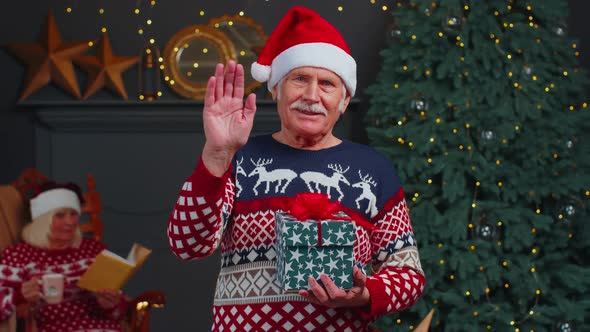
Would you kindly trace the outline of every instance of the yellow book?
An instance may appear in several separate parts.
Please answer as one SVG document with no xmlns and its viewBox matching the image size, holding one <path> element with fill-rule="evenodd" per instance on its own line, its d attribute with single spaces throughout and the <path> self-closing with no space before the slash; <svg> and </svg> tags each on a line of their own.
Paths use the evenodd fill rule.
<svg viewBox="0 0 590 332">
<path fill-rule="evenodd" d="M 134 243 L 126 259 L 106 249 L 101 252 L 87 270 L 78 281 L 77 286 L 93 292 L 104 289 L 120 290 L 129 279 L 144 262 L 151 253 L 151 250 L 137 243 Z"/>
</svg>

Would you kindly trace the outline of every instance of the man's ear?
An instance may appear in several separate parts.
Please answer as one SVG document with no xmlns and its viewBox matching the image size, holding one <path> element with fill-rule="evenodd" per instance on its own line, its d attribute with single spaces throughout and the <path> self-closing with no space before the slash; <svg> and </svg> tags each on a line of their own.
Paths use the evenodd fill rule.
<svg viewBox="0 0 590 332">
<path fill-rule="evenodd" d="M 340 110 L 341 116 L 345 112 L 349 104 L 351 98 L 349 93 L 347 92 L 344 100 L 342 105 L 342 109 Z"/>
</svg>

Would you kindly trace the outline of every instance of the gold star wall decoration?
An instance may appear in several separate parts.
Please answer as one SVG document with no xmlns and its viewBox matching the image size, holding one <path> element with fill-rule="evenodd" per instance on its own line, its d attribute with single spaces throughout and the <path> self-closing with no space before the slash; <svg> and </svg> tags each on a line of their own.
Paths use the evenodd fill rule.
<svg viewBox="0 0 590 332">
<path fill-rule="evenodd" d="M 38 37 L 38 43 L 11 43 L 4 46 L 7 51 L 12 55 L 17 58 L 27 66 L 25 80 L 25 85 L 21 93 L 19 100 L 21 101 L 27 98 L 32 94 L 52 82 L 70 94 L 79 99 L 81 96 L 72 59 L 76 56 L 82 53 L 90 47 L 90 41 L 63 43 L 56 25 L 54 16 L 50 10 L 45 23 Z"/>
<path fill-rule="evenodd" d="M 127 100 L 128 98 L 122 77 L 122 73 L 140 60 L 140 56 L 117 56 L 113 54 L 109 37 L 105 31 L 102 35 L 97 47 L 97 51 L 95 56 L 79 55 L 74 60 L 82 69 L 88 73 L 88 78 L 85 92 L 83 98 L 87 98 L 99 90 L 103 87 L 110 89 L 124 99 Z"/>
</svg>

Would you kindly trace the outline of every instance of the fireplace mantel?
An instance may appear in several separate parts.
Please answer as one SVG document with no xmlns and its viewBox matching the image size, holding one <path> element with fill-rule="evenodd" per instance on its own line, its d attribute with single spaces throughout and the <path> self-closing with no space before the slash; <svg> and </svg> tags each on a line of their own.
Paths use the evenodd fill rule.
<svg viewBox="0 0 590 332">
<path fill-rule="evenodd" d="M 17 104 L 18 111 L 24 111 L 33 113 L 37 122 L 42 126 L 52 131 L 61 132 L 107 133 L 112 132 L 177 132 L 182 133 L 199 131 L 202 127 L 202 116 L 203 102 L 190 100 L 158 100 L 150 102 L 136 101 L 107 101 L 25 101 Z M 265 99 L 256 101 L 258 108 L 253 128 L 254 132 L 270 132 L 279 129 L 279 120 L 276 110 L 276 103 L 272 100 Z M 359 103 L 359 99 L 352 99 L 347 113 L 356 113 Z"/>
<path fill-rule="evenodd" d="M 33 113 L 38 124 L 52 131 L 59 132 L 82 132 L 86 133 L 107 132 L 193 132 L 201 130 L 203 102 L 186 100 L 180 101 L 169 101 L 160 100 L 150 102 L 128 101 L 27 101 L 17 104 L 19 110 Z M 267 132 L 277 129 L 278 121 L 274 102 L 270 100 L 259 100 L 255 123 L 255 131 Z"/>
</svg>

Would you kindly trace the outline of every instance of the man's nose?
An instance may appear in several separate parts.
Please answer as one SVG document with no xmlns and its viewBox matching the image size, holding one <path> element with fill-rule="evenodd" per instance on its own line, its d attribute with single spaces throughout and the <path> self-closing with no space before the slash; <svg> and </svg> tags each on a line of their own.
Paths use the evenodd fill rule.
<svg viewBox="0 0 590 332">
<path fill-rule="evenodd" d="M 317 81 L 310 81 L 305 90 L 303 96 L 304 100 L 310 103 L 316 103 L 320 101 L 319 96 L 318 90 L 319 86 Z"/>
</svg>

